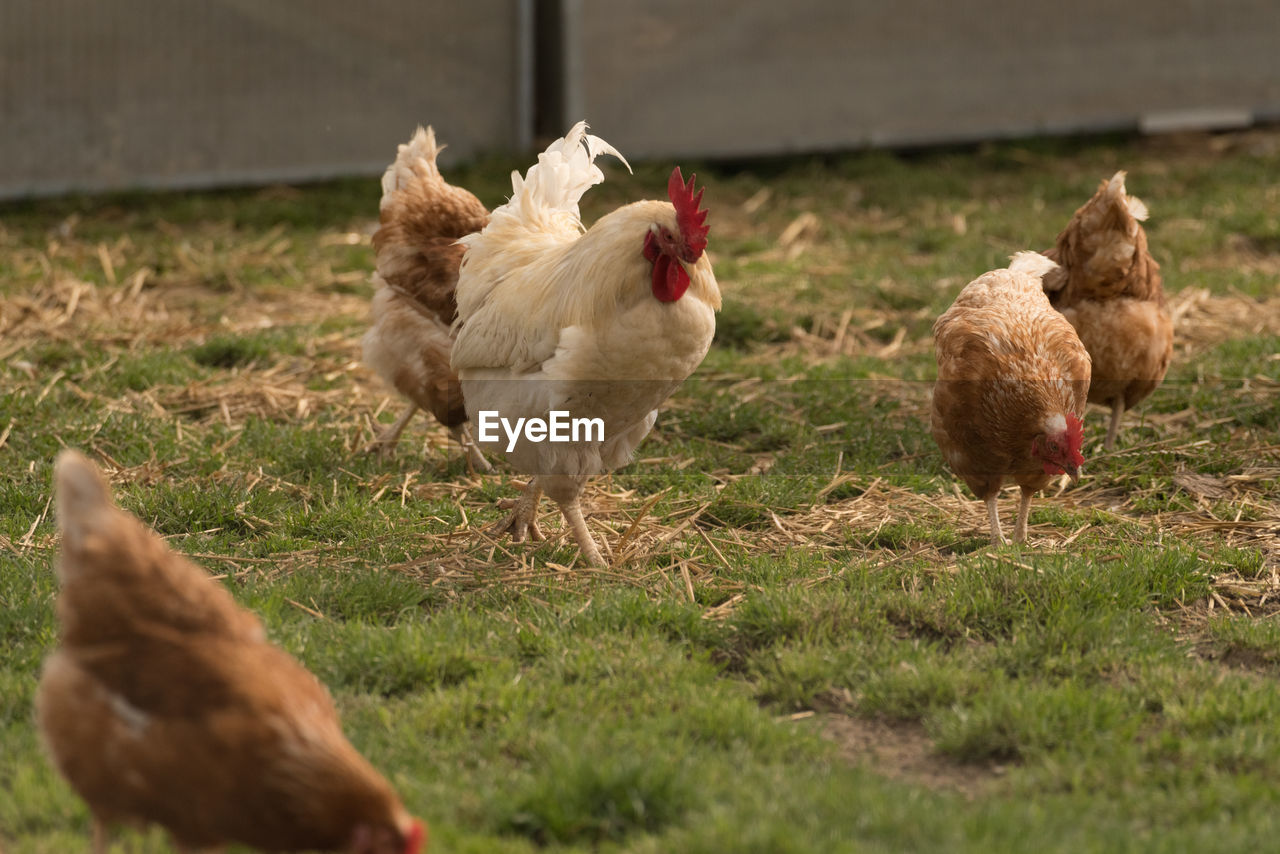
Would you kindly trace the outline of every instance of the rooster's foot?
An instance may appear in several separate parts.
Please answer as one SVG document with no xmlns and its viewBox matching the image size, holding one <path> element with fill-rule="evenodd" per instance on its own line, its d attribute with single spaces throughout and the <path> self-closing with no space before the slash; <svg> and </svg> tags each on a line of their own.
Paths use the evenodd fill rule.
<svg viewBox="0 0 1280 854">
<path fill-rule="evenodd" d="M 510 534 L 513 542 L 522 542 L 527 534 L 530 540 L 537 542 L 545 539 L 538 525 L 537 518 L 537 509 L 542 490 L 537 484 L 536 479 L 531 479 L 518 499 L 501 499 L 497 505 L 502 509 L 511 509 L 512 511 L 505 521 L 499 524 L 494 530 L 497 534 Z"/>
</svg>

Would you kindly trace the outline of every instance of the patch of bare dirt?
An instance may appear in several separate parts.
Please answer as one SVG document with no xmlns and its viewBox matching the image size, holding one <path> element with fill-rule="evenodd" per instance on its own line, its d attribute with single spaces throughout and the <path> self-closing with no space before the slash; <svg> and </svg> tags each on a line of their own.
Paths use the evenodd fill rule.
<svg viewBox="0 0 1280 854">
<path fill-rule="evenodd" d="M 1004 766 L 957 763 L 935 752 L 933 742 L 920 723 L 871 720 L 835 713 L 815 715 L 810 719 L 827 739 L 838 745 L 841 757 L 852 764 L 863 765 L 888 778 L 940 790 L 956 792 L 972 800 L 988 792 L 1005 771 Z"/>
<path fill-rule="evenodd" d="M 1202 628 L 1183 635 L 1181 639 L 1190 642 L 1189 649 L 1192 656 L 1203 661 L 1219 665 L 1231 671 L 1234 675 L 1261 681 L 1273 682 L 1280 673 L 1280 663 L 1274 655 L 1264 650 L 1239 645 L 1206 635 Z"/>
<path fill-rule="evenodd" d="M 1215 656 L 1213 660 L 1229 667 L 1256 671 L 1273 672 L 1277 663 L 1270 657 L 1258 650 L 1241 647 L 1229 647 Z"/>
</svg>

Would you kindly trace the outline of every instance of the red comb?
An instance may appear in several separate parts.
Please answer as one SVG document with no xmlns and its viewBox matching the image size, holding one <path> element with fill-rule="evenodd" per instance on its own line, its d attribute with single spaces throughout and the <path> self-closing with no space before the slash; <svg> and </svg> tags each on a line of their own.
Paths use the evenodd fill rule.
<svg viewBox="0 0 1280 854">
<path fill-rule="evenodd" d="M 404 850 L 405 854 L 423 854 L 426 849 L 426 832 L 425 825 L 419 820 L 415 819 L 406 836 Z"/>
<path fill-rule="evenodd" d="M 706 224 L 707 210 L 699 210 L 704 188 L 699 189 L 696 196 L 693 191 L 696 174 L 692 175 L 686 185 L 679 166 L 676 166 L 671 174 L 668 184 L 668 195 L 676 210 L 678 227 L 687 247 L 694 253 L 699 254 L 706 248 L 709 228 Z"/>
<path fill-rule="evenodd" d="M 1082 464 L 1084 460 L 1081 450 L 1083 443 L 1083 422 L 1072 413 L 1066 413 L 1065 417 L 1067 424 L 1065 433 L 1067 441 L 1068 450 L 1072 457 L 1072 461 L 1078 466 Z"/>
</svg>

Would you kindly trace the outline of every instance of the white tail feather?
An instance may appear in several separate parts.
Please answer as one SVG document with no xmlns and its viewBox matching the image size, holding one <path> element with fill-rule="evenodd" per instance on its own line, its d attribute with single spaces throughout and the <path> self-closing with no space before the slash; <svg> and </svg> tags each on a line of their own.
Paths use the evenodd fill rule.
<svg viewBox="0 0 1280 854">
<path fill-rule="evenodd" d="M 512 172 L 513 195 L 509 201 L 493 211 L 491 222 L 499 222 L 512 216 L 526 225 L 538 225 L 558 214 L 567 214 L 577 221 L 579 217 L 578 202 L 590 187 L 605 180 L 603 173 L 593 162 L 602 154 L 613 155 L 631 170 L 623 155 L 601 138 L 586 133 L 587 123 L 580 120 L 563 138 L 552 143 L 538 158 L 538 162 L 529 168 L 522 178 L 518 172 Z"/>
<path fill-rule="evenodd" d="M 381 183 L 383 193 L 380 205 L 385 208 L 396 191 L 402 189 L 417 180 L 441 178 L 436 162 L 437 156 L 446 146 L 437 143 L 432 126 L 424 128 L 419 126 L 410 141 L 398 146 L 396 160 L 385 170 Z"/>
<path fill-rule="evenodd" d="M 1124 169 L 1116 172 L 1108 182 L 1107 189 L 1107 194 L 1112 197 L 1123 196 L 1125 192 L 1125 181 L 1127 173 Z"/>
<path fill-rule="evenodd" d="M 1020 251 L 1011 256 L 1011 262 L 1008 268 L 1011 272 L 1022 273 L 1040 279 L 1045 275 L 1060 266 L 1053 261 L 1040 253 L 1032 251 Z"/>
<path fill-rule="evenodd" d="M 1136 220 L 1143 221 L 1147 220 L 1149 213 L 1147 206 L 1139 198 L 1129 195 L 1126 199 L 1126 204 L 1130 213 Z"/>
</svg>

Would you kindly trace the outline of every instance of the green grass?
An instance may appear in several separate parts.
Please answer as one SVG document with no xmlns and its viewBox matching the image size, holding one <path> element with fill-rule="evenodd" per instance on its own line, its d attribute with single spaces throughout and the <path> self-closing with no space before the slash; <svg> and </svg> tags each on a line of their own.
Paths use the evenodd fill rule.
<svg viewBox="0 0 1280 854">
<path fill-rule="evenodd" d="M 430 824 L 434 852 L 1264 851 L 1280 830 L 1280 641 L 1272 583 L 1280 502 L 1280 393 L 1276 131 L 1208 139 L 1095 138 L 733 164 L 682 164 L 708 186 L 713 259 L 726 299 L 713 352 L 669 404 L 635 461 L 591 490 L 592 529 L 616 554 L 610 573 L 582 571 L 549 511 L 547 544 L 494 543 L 481 533 L 513 490 L 509 474 L 472 480 L 440 428 L 415 421 L 392 461 L 356 453 L 399 404 L 357 362 L 367 313 L 376 181 L 194 194 L 74 198 L 0 205 L 0 761 L 0 843 L 9 854 L 85 849 L 89 813 L 43 758 L 31 710 L 41 661 L 56 642 L 51 460 L 62 446 L 82 448 L 111 469 L 119 502 L 205 566 L 335 693 L 349 736 Z M 981 507 L 955 487 L 927 432 L 932 322 L 963 284 L 1022 247 L 1045 248 L 1100 180 L 1121 167 L 1153 213 L 1147 229 L 1174 305 L 1205 288 L 1184 317 L 1169 381 L 1126 420 L 1118 450 L 1102 455 L 1103 413 L 1090 413 L 1085 480 L 1060 496 L 1036 499 L 1030 547 L 990 548 Z M 668 163 L 610 177 L 585 199 L 587 220 L 634 198 L 661 196 Z M 491 205 L 503 199 L 512 162 L 481 162 L 449 174 Z M 124 831 L 113 851 L 168 851 L 163 833 Z M 894 749 L 849 734 L 893 732 Z"/>
</svg>

